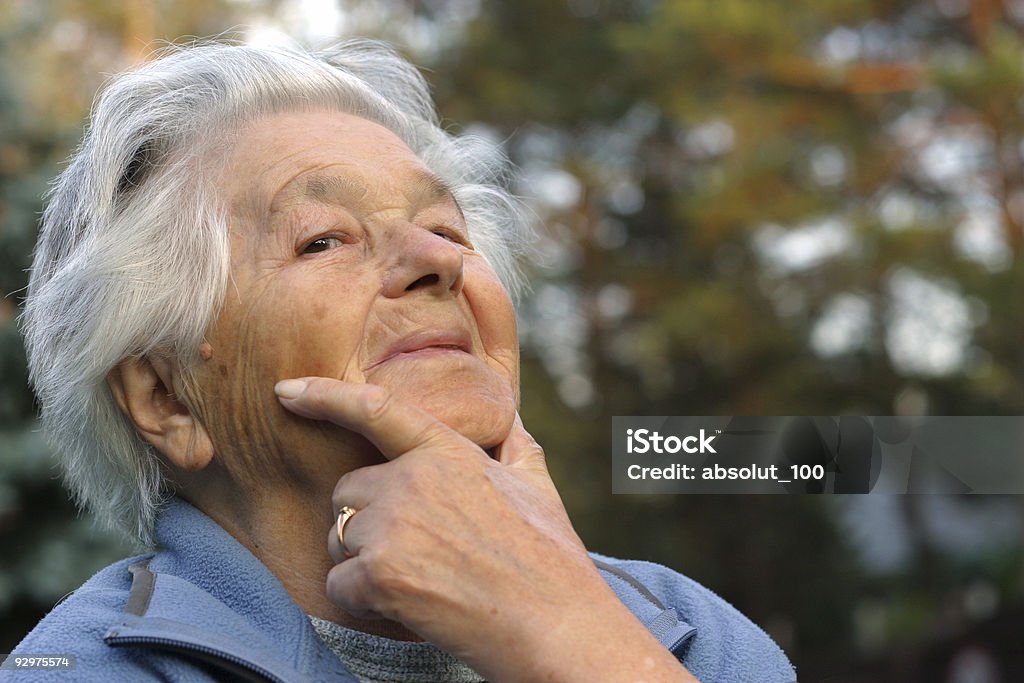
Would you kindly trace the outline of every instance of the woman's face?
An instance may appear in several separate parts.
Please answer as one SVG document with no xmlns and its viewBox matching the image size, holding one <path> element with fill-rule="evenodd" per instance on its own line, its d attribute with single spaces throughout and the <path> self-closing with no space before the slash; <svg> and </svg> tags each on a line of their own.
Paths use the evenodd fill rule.
<svg viewBox="0 0 1024 683">
<path fill-rule="evenodd" d="M 338 428 L 297 418 L 280 407 L 272 389 L 278 380 L 312 375 L 380 385 L 434 415 L 486 449 L 498 444 L 508 432 L 517 405 L 519 357 L 514 312 L 508 295 L 485 259 L 475 251 L 459 208 L 448 190 L 398 137 L 380 125 L 347 113 L 317 112 L 273 115 L 243 129 L 226 161 L 219 186 L 230 213 L 232 262 L 225 306 L 208 338 L 213 354 L 200 367 L 198 410 L 219 455 L 234 452 L 241 458 L 272 468 L 285 467 L 301 478 L 364 464 L 375 457 L 359 438 Z"/>
</svg>

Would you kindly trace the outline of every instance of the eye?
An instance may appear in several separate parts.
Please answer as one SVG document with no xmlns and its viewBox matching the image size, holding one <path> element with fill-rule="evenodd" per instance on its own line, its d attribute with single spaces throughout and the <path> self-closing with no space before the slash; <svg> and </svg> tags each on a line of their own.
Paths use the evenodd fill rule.
<svg viewBox="0 0 1024 683">
<path fill-rule="evenodd" d="M 302 254 L 311 254 L 326 251 L 342 245 L 343 243 L 341 239 L 334 237 L 320 237 L 310 242 L 303 247 L 301 251 Z"/>
<path fill-rule="evenodd" d="M 452 229 L 443 226 L 439 226 L 431 229 L 432 233 L 452 243 L 471 248 L 473 247 L 466 238 L 460 233 Z"/>
</svg>

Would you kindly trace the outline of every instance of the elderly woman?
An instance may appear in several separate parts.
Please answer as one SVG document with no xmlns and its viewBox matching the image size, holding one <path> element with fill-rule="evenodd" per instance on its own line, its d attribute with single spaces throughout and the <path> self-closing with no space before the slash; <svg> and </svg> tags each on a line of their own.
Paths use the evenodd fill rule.
<svg viewBox="0 0 1024 683">
<path fill-rule="evenodd" d="M 32 377 L 46 427 L 63 459 L 68 483 L 83 504 L 153 549 L 104 569 L 50 613 L 14 653 L 74 655 L 74 680 L 467 681 L 793 681 L 788 659 L 765 634 L 714 594 L 664 567 L 589 555 L 574 531 L 545 467 L 544 454 L 518 418 L 519 383 L 516 323 L 509 292 L 516 290 L 515 260 L 526 235 L 516 202 L 499 186 L 501 157 L 479 140 L 453 137 L 439 128 L 426 85 L 413 67 L 379 44 L 352 41 L 323 52 L 217 44 L 177 48 L 111 82 L 96 103 L 87 136 L 55 186 L 44 216 L 23 320 Z"/>
</svg>

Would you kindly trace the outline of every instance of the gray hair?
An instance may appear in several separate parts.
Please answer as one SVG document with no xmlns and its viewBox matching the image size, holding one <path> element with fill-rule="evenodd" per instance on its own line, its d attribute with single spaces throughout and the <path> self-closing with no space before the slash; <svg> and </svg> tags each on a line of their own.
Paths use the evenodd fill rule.
<svg viewBox="0 0 1024 683">
<path fill-rule="evenodd" d="M 50 190 L 34 257 L 22 323 L 32 383 L 40 402 L 42 423 L 61 459 L 67 483 L 81 505 L 91 508 L 101 521 L 150 544 L 155 516 L 166 489 L 158 458 L 115 403 L 105 377 L 122 359 L 160 353 L 174 358 L 187 378 L 206 332 L 219 314 L 229 279 L 228 223 L 225 210 L 208 187 L 211 153 L 244 124 L 273 113 L 327 108 L 355 114 L 382 124 L 404 141 L 432 171 L 449 184 L 466 218 L 471 238 L 514 296 L 523 284 L 516 266 L 530 231 L 520 203 L 505 190 L 508 166 L 498 148 L 481 138 L 452 136 L 440 128 L 427 84 L 416 69 L 383 44 L 357 39 L 317 52 L 294 46 L 268 48 L 218 42 L 165 48 L 151 61 L 110 81 L 96 100 L 84 140 Z"/>
</svg>

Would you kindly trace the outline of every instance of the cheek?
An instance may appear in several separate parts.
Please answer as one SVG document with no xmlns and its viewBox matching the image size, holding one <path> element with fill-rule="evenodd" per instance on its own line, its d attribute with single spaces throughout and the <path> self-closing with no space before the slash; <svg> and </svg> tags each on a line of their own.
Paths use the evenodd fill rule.
<svg viewBox="0 0 1024 683">
<path fill-rule="evenodd" d="M 246 459 L 275 458 L 285 444 L 295 445 L 311 435 L 305 421 L 297 421 L 280 406 L 273 391 L 274 384 L 282 379 L 306 376 L 321 376 L 349 379 L 357 357 L 365 312 L 358 302 L 339 296 L 322 286 L 302 287 L 282 279 L 264 287 L 258 282 L 239 283 L 244 299 L 230 297 L 216 325 L 208 336 L 212 351 L 211 358 L 203 363 L 199 378 L 204 396 L 203 415 L 220 452 L 230 451 L 234 444 L 246 443 Z M 274 467 L 269 461 L 263 465 Z"/>
<path fill-rule="evenodd" d="M 239 339 L 244 341 L 243 362 L 254 369 L 271 386 L 280 379 L 305 376 L 346 377 L 357 365 L 370 303 L 369 298 L 358 296 L 361 289 L 355 277 L 342 284 L 330 273 L 310 277 L 307 271 L 294 278 L 277 275 L 273 283 L 252 297 L 249 309 L 238 321 Z"/>
<path fill-rule="evenodd" d="M 466 257 L 465 263 L 466 285 L 464 292 L 476 322 L 485 353 L 493 366 L 508 377 L 518 400 L 519 378 L 519 349 L 515 311 L 509 295 L 491 268 L 481 256 Z"/>
</svg>

